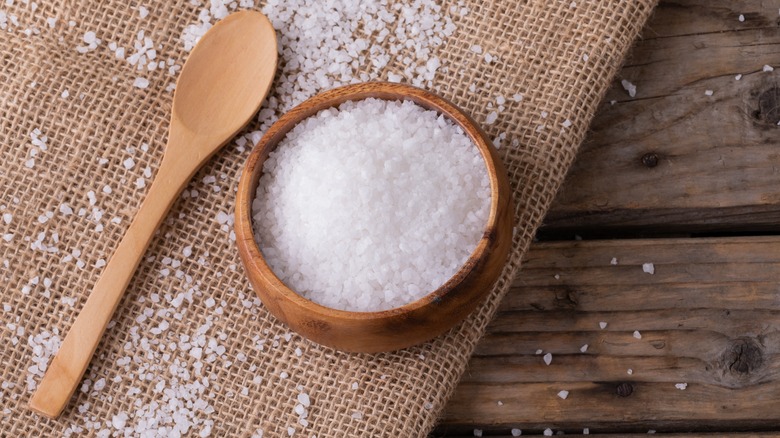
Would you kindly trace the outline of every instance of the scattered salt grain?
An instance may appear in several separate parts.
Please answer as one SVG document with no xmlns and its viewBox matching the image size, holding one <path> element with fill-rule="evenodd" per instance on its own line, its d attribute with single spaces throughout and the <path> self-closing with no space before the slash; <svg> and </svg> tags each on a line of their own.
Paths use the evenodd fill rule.
<svg viewBox="0 0 780 438">
<path fill-rule="evenodd" d="M 569 394 L 569 391 L 565 390 L 562 390 L 558 392 L 557 396 L 562 399 L 566 400 Z"/>
<path fill-rule="evenodd" d="M 523 97 L 521 94 L 514 94 L 513 96 L 513 100 L 516 102 L 518 102 L 522 101 Z"/>
<path fill-rule="evenodd" d="M 572 126 L 572 122 L 568 119 L 566 119 L 562 124 L 562 125 L 564 128 L 568 128 Z"/>
<path fill-rule="evenodd" d="M 481 46 L 479 45 L 474 45 L 471 48 L 472 53 L 481 54 L 483 53 L 483 50 Z"/>
<path fill-rule="evenodd" d="M 742 74 L 738 74 L 733 78 L 737 81 L 742 80 L 740 79 L 744 76 Z"/>
<path fill-rule="evenodd" d="M 547 428 L 543 431 L 543 435 L 546 436 L 551 436 L 553 435 L 553 431 L 549 428 Z"/>
<path fill-rule="evenodd" d="M 617 265 L 618 263 L 618 259 L 614 257 L 613 257 L 610 262 L 611 265 Z"/>
<path fill-rule="evenodd" d="M 5 223 L 5 224 L 9 224 L 11 223 L 13 219 L 13 215 L 10 213 L 4 213 L 2 216 Z"/>
<path fill-rule="evenodd" d="M 149 10 L 144 6 L 139 6 L 139 17 L 142 19 L 146 18 L 149 14 Z"/>
<path fill-rule="evenodd" d="M 589 428 L 583 428 L 583 433 L 581 434 L 585 435 L 589 435 Z"/>
<path fill-rule="evenodd" d="M 705 90 L 704 94 L 707 96 L 712 96 L 714 92 L 713 91 L 713 90 L 708 89 L 706 90 Z"/>
<path fill-rule="evenodd" d="M 652 263 L 643 263 L 642 267 L 643 271 L 643 272 L 653 275 L 655 271 L 654 264 Z"/>
<path fill-rule="evenodd" d="M 588 349 L 589 345 L 588 344 L 584 344 L 584 345 L 580 347 L 580 351 L 583 353 L 585 353 Z"/>
<path fill-rule="evenodd" d="M 685 390 L 687 388 L 688 384 L 686 383 L 679 383 L 675 384 L 675 387 L 680 390 Z"/>
<path fill-rule="evenodd" d="M 134 160 L 132 158 L 128 158 L 123 161 L 123 165 L 126 169 L 130 170 L 134 168 L 135 164 Z"/>
<path fill-rule="evenodd" d="M 496 111 L 491 111 L 486 118 L 485 123 L 488 125 L 495 123 L 498 117 L 498 115 Z"/>
<path fill-rule="evenodd" d="M 633 369 L 629 368 L 628 370 L 627 368 L 627 373 L 628 375 L 632 375 L 633 373 Z"/>
<path fill-rule="evenodd" d="M 61 96 L 64 100 L 65 99 L 69 97 L 69 92 L 66 88 L 61 94 Z"/>
<path fill-rule="evenodd" d="M 145 89 L 147 88 L 149 84 L 149 80 L 145 78 L 141 77 L 137 77 L 133 82 L 133 86 L 141 89 Z"/>
<path fill-rule="evenodd" d="M 633 333 L 633 337 L 637 339 L 641 339 L 642 337 L 641 333 L 637 330 L 636 329 Z"/>
<path fill-rule="evenodd" d="M 522 435 L 522 430 L 520 429 L 515 428 L 511 429 L 511 435 L 514 437 L 518 437 Z"/>
<path fill-rule="evenodd" d="M 775 69 L 772 66 L 768 65 L 764 65 L 763 67 L 763 71 L 766 72 L 771 72 Z"/>
<path fill-rule="evenodd" d="M 363 413 L 359 411 L 354 411 L 351 416 L 354 419 L 361 420 L 363 417 Z"/>
<path fill-rule="evenodd" d="M 113 416 L 112 419 L 111 423 L 114 428 L 118 430 L 122 430 L 125 426 L 128 419 L 128 414 L 123 412 Z"/>
<path fill-rule="evenodd" d="M 606 328 L 608 325 L 608 323 L 603 321 L 601 322 L 599 322 L 599 326 L 602 330 Z"/>
<path fill-rule="evenodd" d="M 551 364 L 552 360 L 552 354 L 550 353 L 546 353 L 543 357 L 545 364 L 549 366 Z"/>
<path fill-rule="evenodd" d="M 738 18 L 738 19 L 740 22 L 744 22 L 745 20 L 745 18 L 743 14 L 740 14 Z"/>
<path fill-rule="evenodd" d="M 368 99 L 343 104 L 337 109 L 326 110 L 299 123 L 278 146 L 265 163 L 253 207 L 256 238 L 267 261 L 279 278 L 305 297 L 332 308 L 359 311 L 383 310 L 396 307 L 420 298 L 445 282 L 462 266 L 481 237 L 489 208 L 489 183 L 482 158 L 471 140 L 448 119 L 408 101 L 404 102 Z M 396 214 L 387 216 L 390 205 Z"/>
<path fill-rule="evenodd" d="M 634 84 L 627 80 L 623 79 L 621 82 L 622 87 L 627 91 L 630 97 L 635 97 L 636 95 L 637 88 Z"/>
<path fill-rule="evenodd" d="M 473 432 L 473 436 L 478 437 L 482 437 L 483 435 L 483 431 L 480 429 L 474 429 Z"/>
</svg>

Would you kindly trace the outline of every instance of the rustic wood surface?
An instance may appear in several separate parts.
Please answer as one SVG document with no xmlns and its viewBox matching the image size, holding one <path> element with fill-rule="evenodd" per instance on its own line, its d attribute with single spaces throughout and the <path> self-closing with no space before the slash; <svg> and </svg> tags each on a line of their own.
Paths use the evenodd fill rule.
<svg viewBox="0 0 780 438">
<path fill-rule="evenodd" d="M 600 235 L 619 230 L 660 232 L 747 231 L 780 231 L 780 115 L 780 2 L 764 0 L 681 0 L 661 2 L 620 75 L 637 86 L 636 97 L 630 98 L 618 81 L 608 94 L 565 184 L 546 220 L 546 229 Z M 762 70 L 766 64 L 776 67 L 771 73 Z"/>
<path fill-rule="evenodd" d="M 780 421 L 780 236 L 756 237 L 657 239 L 537 243 L 531 250 L 522 272 L 471 361 L 468 372 L 446 410 L 440 432 L 478 428 L 501 430 L 516 427 L 538 432 L 548 427 L 557 430 L 576 431 L 588 426 L 593 432 L 614 431 L 671 430 L 776 428 Z M 653 263 L 654 274 L 644 273 L 643 263 Z M 552 362 L 547 366 L 540 351 L 552 354 Z M 565 400 L 557 396 L 562 389 L 570 392 Z M 676 388 L 677 383 L 688 383 L 684 391 Z"/>
<path fill-rule="evenodd" d="M 780 3 L 772 1 L 679 0 L 661 2 L 596 119 L 588 138 L 513 287 L 473 359 L 434 436 L 474 436 L 474 429 L 483 430 L 483 436 L 509 436 L 511 428 L 523 429 L 523 435 L 540 434 L 548 427 L 557 433 L 580 434 L 583 429 L 616 437 L 653 430 L 678 436 L 779 436 L 780 424 L 780 224 Z M 637 85 L 636 97 L 630 98 L 620 84 L 621 77 Z M 653 275 L 643 272 L 642 263 L 654 263 Z M 552 353 L 551 365 L 544 364 L 545 353 Z M 570 392 L 565 400 L 557 395 L 562 389 Z"/>
</svg>

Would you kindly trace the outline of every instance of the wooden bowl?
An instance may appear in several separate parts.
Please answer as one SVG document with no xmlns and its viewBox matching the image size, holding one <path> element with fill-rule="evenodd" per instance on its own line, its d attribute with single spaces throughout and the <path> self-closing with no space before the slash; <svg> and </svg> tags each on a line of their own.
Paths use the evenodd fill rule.
<svg viewBox="0 0 780 438">
<path fill-rule="evenodd" d="M 351 352 L 380 352 L 401 349 L 429 340 L 454 326 L 472 312 L 488 293 L 501 272 L 511 245 L 513 226 L 512 200 L 506 171 L 486 135 L 470 117 L 446 100 L 432 93 L 407 85 L 378 82 L 370 82 L 333 89 L 313 97 L 290 111 L 273 124 L 250 154 L 241 177 L 236 200 L 235 229 L 239 253 L 252 286 L 268 310 L 295 331 L 311 340 L 324 345 Z M 371 312 L 358 312 L 339 310 L 323 306 L 307 299 L 293 291 L 276 276 L 267 264 L 254 238 L 251 208 L 266 157 L 296 124 L 324 109 L 337 106 L 346 101 L 361 100 L 370 97 L 391 100 L 410 100 L 425 108 L 443 114 L 461 127 L 479 149 L 488 170 L 492 197 L 489 216 L 481 239 L 468 260 L 445 284 L 418 300 L 390 310 Z"/>
</svg>

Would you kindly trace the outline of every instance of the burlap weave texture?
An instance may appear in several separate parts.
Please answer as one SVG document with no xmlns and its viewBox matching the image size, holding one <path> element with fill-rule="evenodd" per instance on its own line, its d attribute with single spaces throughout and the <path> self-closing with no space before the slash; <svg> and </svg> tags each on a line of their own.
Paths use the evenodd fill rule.
<svg viewBox="0 0 780 438">
<path fill-rule="evenodd" d="M 195 434 L 211 426 L 213 436 L 248 436 L 262 429 L 265 436 L 287 436 L 288 427 L 296 427 L 296 437 L 423 436 L 432 428 L 467 365 L 468 359 L 520 266 L 520 262 L 576 153 L 600 100 L 656 1 L 646 0 L 465 2 L 470 13 L 455 20 L 459 30 L 437 50 L 448 70 L 439 72 L 434 82 L 438 92 L 484 123 L 497 94 L 506 97 L 506 107 L 495 124 L 483 125 L 491 136 L 505 134 L 500 151 L 508 170 L 515 197 L 517 225 L 510 262 L 485 304 L 462 324 L 428 344 L 393 353 L 374 355 L 345 354 L 312 344 L 291 333 L 256 303 L 223 218 L 233 210 L 234 192 L 246 153 L 229 144 L 196 175 L 183 197 L 177 201 L 146 254 L 86 374 L 88 390 L 78 392 L 59 420 L 48 420 L 27 411 L 29 369 L 34 351 L 27 338 L 48 331 L 64 336 L 100 272 L 101 260 L 110 257 L 148 188 L 135 185 L 148 166 L 154 174 L 162 156 L 172 96 L 165 81 L 156 81 L 146 90 L 131 86 L 137 74 L 108 51 L 76 52 L 86 30 L 97 30 L 104 41 L 130 41 L 143 28 L 165 49 L 165 55 L 182 62 L 186 57 L 179 40 L 183 27 L 197 20 L 198 7 L 185 0 L 163 1 L 146 6 L 155 13 L 139 24 L 136 6 L 123 1 L 41 0 L 36 6 L 18 0 L 0 8 L 23 24 L 0 31 L 0 211 L 11 218 L 0 222 L 0 302 L 2 309 L 0 372 L 0 436 L 62 436 L 72 429 L 89 435 L 112 426 L 112 418 L 124 412 L 130 426 L 138 409 L 153 412 L 164 388 L 179 385 L 210 406 L 199 411 Z M 206 335 L 226 351 L 202 359 L 169 346 L 209 325 Z M 302 389 L 311 397 L 307 428 L 301 427 L 294 409 Z M 37 129 L 48 138 L 46 150 L 39 152 L 30 168 L 30 133 Z M 199 389 L 185 385 L 197 375 L 209 379 L 208 387 Z M 471 49 L 476 44 L 497 58 L 488 64 Z M 166 311 L 181 293 L 185 295 L 175 313 Z M 190 377 L 179 375 L 171 367 L 188 370 Z M 62 203 L 71 206 L 74 214 L 63 214 Z M 58 17 L 52 29 L 43 17 Z M 106 386 L 98 391 L 93 384 L 103 378 Z"/>
</svg>

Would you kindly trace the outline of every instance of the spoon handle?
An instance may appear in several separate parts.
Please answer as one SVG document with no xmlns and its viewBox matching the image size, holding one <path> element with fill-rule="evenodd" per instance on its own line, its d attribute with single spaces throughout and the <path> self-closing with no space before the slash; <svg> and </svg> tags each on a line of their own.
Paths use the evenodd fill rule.
<svg viewBox="0 0 780 438">
<path fill-rule="evenodd" d="M 68 332 L 58 352 L 50 364 L 29 404 L 31 409 L 52 418 L 59 416 L 77 387 L 107 326 L 156 230 L 180 192 L 196 169 L 186 163 L 176 163 L 164 157 L 159 170 L 138 212 L 93 288 L 81 311 Z"/>
</svg>

